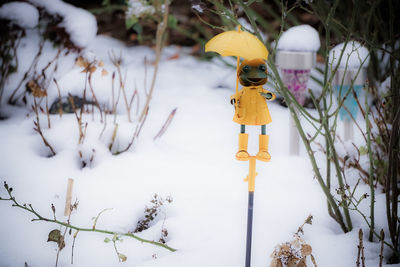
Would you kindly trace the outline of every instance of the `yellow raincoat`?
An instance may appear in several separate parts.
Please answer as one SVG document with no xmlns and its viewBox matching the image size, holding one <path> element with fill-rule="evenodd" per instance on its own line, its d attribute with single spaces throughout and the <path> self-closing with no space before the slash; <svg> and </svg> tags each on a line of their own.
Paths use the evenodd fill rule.
<svg viewBox="0 0 400 267">
<path fill-rule="evenodd" d="M 237 93 L 231 96 L 231 100 L 235 98 L 236 104 L 235 113 L 233 121 L 239 124 L 248 125 L 260 125 L 269 124 L 272 120 L 268 108 L 266 101 L 267 99 L 259 93 L 269 93 L 273 95 L 271 100 L 275 99 L 275 94 L 265 89 L 261 86 L 254 86 L 244 87 Z"/>
</svg>

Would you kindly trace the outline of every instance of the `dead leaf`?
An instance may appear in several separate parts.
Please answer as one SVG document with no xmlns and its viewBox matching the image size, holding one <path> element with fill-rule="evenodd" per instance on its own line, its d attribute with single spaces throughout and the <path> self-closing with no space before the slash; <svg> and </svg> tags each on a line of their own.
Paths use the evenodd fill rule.
<svg viewBox="0 0 400 267">
<path fill-rule="evenodd" d="M 127 260 L 127 256 L 121 253 L 118 253 L 118 256 L 122 262 L 125 262 Z"/>
<path fill-rule="evenodd" d="M 191 51 L 192 49 L 191 53 L 194 54 L 198 54 L 200 52 L 201 48 L 200 44 L 195 44 L 197 45 L 192 46 Z"/>
<path fill-rule="evenodd" d="M 167 59 L 169 60 L 175 60 L 180 58 L 180 55 L 177 53 L 174 54 Z"/>
<path fill-rule="evenodd" d="M 97 68 L 93 65 L 88 65 L 88 67 L 86 67 L 83 71 L 82 69 L 81 73 L 87 73 L 85 72 L 94 73 L 92 72 L 96 71 Z"/>
<path fill-rule="evenodd" d="M 305 258 L 303 258 L 297 263 L 297 267 L 307 267 L 306 263 Z"/>
<path fill-rule="evenodd" d="M 49 233 L 47 242 L 55 242 L 57 243 L 60 250 L 62 250 L 65 246 L 64 238 L 61 234 L 60 230 L 56 229 L 54 229 Z"/>
<path fill-rule="evenodd" d="M 79 56 L 76 60 L 75 64 L 80 67 L 87 68 L 89 66 L 89 62 L 81 56 Z"/>
<path fill-rule="evenodd" d="M 31 92 L 34 97 L 38 97 L 39 98 L 47 96 L 47 92 L 46 91 L 41 89 L 37 82 L 34 80 L 32 80 L 27 83 L 27 89 Z"/>
<path fill-rule="evenodd" d="M 304 257 L 310 255 L 311 255 L 312 251 L 312 247 L 311 246 L 307 244 L 303 244 L 301 250 L 302 254 Z"/>
<path fill-rule="evenodd" d="M 98 64 L 99 67 L 103 67 L 104 66 L 104 62 L 103 61 L 99 61 Z"/>
<path fill-rule="evenodd" d="M 279 259 L 273 259 L 269 267 L 283 267 L 282 264 L 281 260 Z"/>
<path fill-rule="evenodd" d="M 101 76 L 103 76 L 103 77 L 107 75 L 108 75 L 108 71 L 106 69 L 102 69 Z"/>
<path fill-rule="evenodd" d="M 137 40 L 137 34 L 132 33 L 132 34 L 129 35 L 129 39 L 130 41 L 134 41 Z"/>
</svg>

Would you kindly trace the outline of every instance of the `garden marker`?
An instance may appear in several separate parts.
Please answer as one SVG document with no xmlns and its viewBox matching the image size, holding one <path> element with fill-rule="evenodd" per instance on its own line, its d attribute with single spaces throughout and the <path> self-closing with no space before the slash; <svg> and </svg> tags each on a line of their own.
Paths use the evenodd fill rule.
<svg viewBox="0 0 400 267">
<path fill-rule="evenodd" d="M 308 25 L 300 25 L 291 28 L 284 32 L 278 42 L 278 49 L 276 53 L 276 64 L 280 70 L 283 82 L 288 89 L 293 95 L 298 103 L 303 106 L 305 102 L 305 94 L 307 90 L 307 86 L 311 71 L 316 63 L 316 52 L 320 46 L 320 42 L 318 33 L 315 29 Z M 289 147 L 291 155 L 299 155 L 300 141 L 298 130 L 290 113 L 289 114 L 289 136 Z"/>
<path fill-rule="evenodd" d="M 368 50 L 360 44 L 350 40 L 347 44 L 343 43 L 338 45 L 331 50 L 329 54 L 330 61 L 332 62 L 332 70 L 337 67 L 337 70 L 332 82 L 337 96 L 338 102 L 343 104 L 339 111 L 339 117 L 344 123 L 344 139 L 345 141 L 353 139 L 353 127 L 352 118 L 356 119 L 358 111 L 358 105 L 356 97 L 360 96 L 363 87 L 366 81 L 366 68 L 369 62 L 368 54 Z M 340 54 L 343 54 L 341 60 L 340 58 Z"/>
<path fill-rule="evenodd" d="M 305 99 L 305 93 L 307 89 L 307 85 L 310 75 L 311 68 L 315 65 L 316 57 L 316 53 L 307 51 L 306 52 L 298 51 L 282 51 L 278 50 L 276 56 L 276 63 L 280 69 L 283 82 L 288 89 L 294 96 L 300 105 L 304 105 Z M 300 139 L 298 131 L 291 115 L 289 114 L 290 117 L 289 122 L 290 123 L 289 128 L 289 147 L 291 155 L 299 155 Z"/>
<path fill-rule="evenodd" d="M 240 124 L 239 144 L 239 148 L 236 154 L 236 159 L 242 161 L 249 161 L 249 173 L 247 177 L 249 197 L 248 198 L 247 233 L 246 242 L 246 257 L 245 266 L 250 267 L 252 234 L 254 193 L 255 189 L 256 164 L 256 160 L 267 162 L 271 159 L 268 149 L 269 137 L 266 133 L 266 124 L 271 123 L 271 118 L 266 101 L 270 101 L 275 99 L 275 95 L 271 92 L 261 88 L 267 81 L 267 68 L 264 61 L 268 56 L 268 51 L 264 45 L 258 38 L 251 34 L 240 30 L 240 24 L 237 31 L 228 31 L 217 35 L 208 42 L 205 47 L 206 52 L 212 51 L 218 53 L 223 56 L 237 56 L 237 62 L 236 92 L 231 98 L 231 104 L 235 106 L 235 111 L 233 121 Z M 259 136 L 259 150 L 256 156 L 252 156 L 247 152 L 248 140 L 248 136 L 245 132 L 245 125 L 261 125 L 261 133 Z M 239 81 L 244 86 L 239 92 Z M 240 57 L 245 58 L 240 65 Z"/>
<path fill-rule="evenodd" d="M 356 100 L 355 95 L 360 96 L 363 87 L 366 80 L 366 68 L 359 69 L 345 69 L 339 68 L 337 71 L 333 80 L 333 84 L 339 101 L 342 101 L 344 98 L 343 107 L 339 111 L 340 118 L 344 123 L 344 137 L 343 135 L 345 141 L 353 139 L 353 125 L 352 121 L 351 116 L 356 119 L 358 111 L 358 105 Z"/>
</svg>

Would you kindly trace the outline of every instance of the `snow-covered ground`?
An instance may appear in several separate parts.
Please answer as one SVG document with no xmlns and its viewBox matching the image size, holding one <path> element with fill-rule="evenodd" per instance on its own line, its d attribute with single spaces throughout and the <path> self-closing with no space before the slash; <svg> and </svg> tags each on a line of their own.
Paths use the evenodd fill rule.
<svg viewBox="0 0 400 267">
<path fill-rule="evenodd" d="M 105 208 L 113 208 L 101 215 L 96 228 L 124 232 L 133 231 L 155 192 L 164 197 L 171 196 L 173 200 L 148 230 L 137 235 L 158 241 L 162 227 L 168 230 L 167 244 L 178 251 L 172 252 L 125 237 L 123 242 L 117 242 L 118 251 L 128 256 L 126 262 L 120 264 L 112 243 L 106 243 L 104 234 L 79 232 L 75 244 L 73 266 L 159 266 L 166 267 L 243 266 L 245 257 L 247 202 L 247 183 L 243 182 L 248 173 L 248 163 L 235 160 L 239 126 L 232 121 L 233 109 L 229 102 L 235 86 L 235 71 L 217 62 L 203 62 L 191 56 L 187 48 L 167 47 L 163 52 L 155 89 L 148 116 L 138 140 L 130 150 L 119 155 L 112 155 L 108 148 L 114 128 L 112 115 L 108 115 L 105 130 L 98 114 L 85 114 L 83 121 L 88 123 L 84 144 L 78 145 L 78 125 L 74 114 L 50 115 L 51 128 L 47 128 L 47 118 L 45 114 L 40 115 L 43 133 L 56 152 L 55 157 L 48 157 L 49 151 L 33 128 L 34 113 L 30 109 L 13 107 L 3 104 L 1 111 L 9 117 L 0 121 L 0 179 L 14 188 L 14 194 L 20 203 L 30 203 L 43 216 L 52 218 L 51 203 L 55 205 L 57 218 L 63 220 L 66 190 L 68 178 L 74 178 L 73 199 L 79 199 L 78 209 L 71 215 L 71 224 L 91 228 L 93 224 L 92 218 Z M 354 230 L 344 235 L 338 225 L 329 217 L 323 192 L 315 179 L 307 156 L 302 147 L 300 156 L 289 156 L 289 111 L 276 103 L 271 103 L 269 107 L 273 122 L 266 127 L 270 138 L 270 153 L 273 159 L 268 163 L 257 162 L 257 171 L 254 212 L 252 267 L 268 266 L 275 246 L 290 239 L 310 213 L 314 216 L 313 225 L 306 225 L 304 239 L 312 246 L 317 265 L 325 267 L 354 266 L 357 258 L 358 231 L 361 226 L 367 234 L 365 224 L 360 216 L 352 214 Z M 57 243 L 47 241 L 48 232 L 60 226 L 44 222 L 31 222 L 33 214 L 10 206 L 10 202 L 0 201 L 0 266 L 23 266 L 25 261 L 31 266 L 54 266 L 57 252 Z M 151 63 L 145 72 L 144 61 L 153 62 L 154 51 L 145 47 L 125 47 L 122 43 L 104 36 L 97 36 L 90 43 L 84 52 L 103 61 L 108 74 L 102 76 L 99 68 L 93 75 L 93 86 L 100 103 L 111 102 L 111 74 L 115 69 L 107 55 L 112 51 L 122 54 L 122 72 L 127 74 L 126 91 L 129 99 L 137 87 L 142 107 L 145 98 L 144 79 L 149 88 L 153 70 Z M 60 59 L 60 68 L 56 76 L 63 95 L 69 93 L 81 95 L 86 75 L 74 62 L 76 54 Z M 128 144 L 137 124 L 128 122 L 122 98 L 118 107 L 117 122 L 119 126 L 114 147 L 121 149 Z M 375 229 L 386 228 L 384 197 L 377 189 Z M 364 241 L 367 266 L 378 266 L 380 244 Z M 21 68 L 27 67 L 34 54 L 32 49 L 35 39 L 28 34 L 21 48 Z M 59 266 L 70 266 L 72 236 L 66 235 L 66 246 L 60 253 Z M 257 153 L 259 127 L 247 127 L 250 134 L 249 151 L 253 154 Z M 159 139 L 153 140 L 174 107 L 177 112 L 165 134 Z M 81 170 L 79 150 L 87 162 L 95 149 L 92 163 Z M 58 96 L 55 84 L 51 83 L 48 93 L 50 103 Z M 12 87 L 24 73 L 20 72 L 12 76 L 8 88 Z M 48 45 L 43 64 L 56 52 Z M 360 185 L 357 194 L 368 192 L 368 185 Z M 368 212 L 368 200 L 361 204 L 362 211 Z M 5 198 L 6 192 L 2 187 L 0 196 Z M 138 118 L 133 108 L 132 117 Z"/>
</svg>

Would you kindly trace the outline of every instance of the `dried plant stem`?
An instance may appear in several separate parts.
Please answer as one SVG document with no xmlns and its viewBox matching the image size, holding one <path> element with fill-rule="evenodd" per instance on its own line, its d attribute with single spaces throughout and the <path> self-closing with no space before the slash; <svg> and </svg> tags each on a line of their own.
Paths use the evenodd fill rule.
<svg viewBox="0 0 400 267">
<path fill-rule="evenodd" d="M 360 267 L 360 262 L 361 252 L 361 248 L 360 244 L 362 241 L 361 242 L 362 235 L 362 231 L 360 228 L 359 233 L 359 245 L 357 246 L 358 250 L 356 264 L 357 267 Z M 361 235 L 361 239 L 360 237 Z"/>
<path fill-rule="evenodd" d="M 120 77 L 120 90 L 122 91 L 123 95 L 123 97 L 125 105 L 127 111 L 128 119 L 129 122 L 132 122 L 131 117 L 130 110 L 130 106 L 128 102 L 125 88 L 126 82 L 127 73 L 125 73 L 125 76 L 123 82 L 122 81 L 122 77 L 120 72 L 120 68 L 118 66 L 118 70 Z"/>
<path fill-rule="evenodd" d="M 116 231 L 102 230 L 103 229 L 84 228 L 78 227 L 73 225 L 68 222 L 64 222 L 54 219 L 47 218 L 42 216 L 33 208 L 31 204 L 24 204 L 22 205 L 16 201 L 15 197 L 11 194 L 12 189 L 8 188 L 8 186 L 5 182 L 5 187 L 8 193 L 9 197 L 7 198 L 0 198 L 0 200 L 11 201 L 13 207 L 17 207 L 27 211 L 35 215 L 37 217 L 31 220 L 34 221 L 43 221 L 57 224 L 72 229 L 79 231 L 86 232 L 94 232 L 111 235 L 116 235 L 130 237 L 140 242 L 149 244 L 164 248 L 172 252 L 177 250 L 165 244 L 151 240 L 145 239 L 138 236 L 130 232 L 122 233 Z"/>
<path fill-rule="evenodd" d="M 361 252 L 361 266 L 364 267 L 365 267 L 365 257 L 364 253 L 363 236 L 363 232 L 361 228 L 359 231 L 359 244 L 358 248 Z"/>
<path fill-rule="evenodd" d="M 103 127 L 101 132 L 99 136 L 99 139 L 101 139 L 107 126 L 107 113 L 105 112 Z"/>
<path fill-rule="evenodd" d="M 311 260 L 314 265 L 314 267 L 317 267 L 316 261 L 313 255 L 311 253 L 310 256 Z"/>
<path fill-rule="evenodd" d="M 115 74 L 115 70 L 112 75 L 112 114 L 114 114 L 114 117 L 116 117 L 116 104 L 118 103 L 115 103 L 115 95 L 114 88 Z M 116 119 L 117 118 L 114 118 L 114 124 L 116 120 Z"/>
<path fill-rule="evenodd" d="M 77 235 L 79 232 L 79 230 L 78 230 L 74 233 L 73 240 L 71 254 L 71 264 L 73 264 L 73 260 L 74 252 L 75 243 Z"/>
<path fill-rule="evenodd" d="M 385 235 L 383 230 L 382 228 L 380 234 L 381 244 L 379 258 L 380 258 L 379 263 L 379 267 L 382 267 L 383 261 L 384 255 L 383 257 L 384 247 L 384 239 Z"/>
<path fill-rule="evenodd" d="M 39 60 L 39 59 L 42 54 L 43 49 L 45 40 L 43 37 L 39 45 L 39 49 L 32 62 L 28 69 L 25 73 L 23 77 L 20 81 L 19 83 L 10 96 L 8 100 L 8 103 L 11 104 L 16 104 L 14 103 L 18 100 L 14 98 L 17 92 L 20 88 L 22 84 L 27 78 L 32 68 L 34 68 Z"/>
<path fill-rule="evenodd" d="M 153 76 L 149 92 L 143 109 L 138 121 L 142 121 L 146 115 L 148 111 L 150 102 L 152 98 L 152 96 L 154 89 L 158 70 L 161 53 L 163 45 L 163 37 L 167 27 L 168 21 L 169 8 L 169 4 L 168 0 L 165 0 L 164 4 L 165 8 L 163 16 L 163 20 L 158 25 L 156 33 L 156 56 L 154 65 L 154 69 Z"/>
<path fill-rule="evenodd" d="M 361 212 L 358 208 L 359 203 L 360 205 L 360 200 L 354 200 L 354 197 L 350 197 L 350 202 L 353 206 L 353 208 L 350 208 L 350 209 L 355 211 L 362 216 L 362 217 L 366 223 L 369 228 L 370 229 L 371 229 L 369 220 L 367 218 L 365 214 Z M 385 245 L 392 249 L 395 254 L 398 255 L 398 253 L 392 245 L 387 242 L 383 240 L 381 240 Z M 379 239 L 380 239 L 380 235 L 375 231 L 373 231 L 373 234 Z M 354 202 L 355 201 L 357 202 Z"/>
<path fill-rule="evenodd" d="M 99 110 L 101 119 L 101 122 L 103 122 L 103 113 L 100 105 L 94 92 L 93 86 L 92 85 L 92 81 L 91 83 L 92 79 L 91 80 L 92 76 L 92 72 L 90 72 L 88 76 L 88 80 L 89 86 L 90 89 L 93 97 L 93 99 L 96 105 Z M 83 109 L 83 107 L 85 103 L 83 103 L 82 107 Z M 94 113 L 93 111 L 92 114 Z M 92 106 L 93 108 L 93 105 Z"/>
<path fill-rule="evenodd" d="M 75 116 L 77 121 L 79 133 L 78 145 L 79 144 L 83 143 L 84 137 L 85 139 L 85 134 L 83 130 L 82 119 L 82 111 L 84 108 L 84 102 L 81 108 L 81 111 L 80 116 L 78 116 L 73 98 L 71 94 L 69 94 L 68 99 L 74 111 Z"/>
<path fill-rule="evenodd" d="M 49 130 L 51 127 L 50 116 L 48 102 L 48 96 L 46 93 L 46 111 L 48 126 Z"/>
<path fill-rule="evenodd" d="M 61 119 L 63 114 L 62 106 L 61 91 L 58 83 L 56 79 L 54 77 L 53 80 L 56 85 L 58 93 L 59 103 L 59 113 Z"/>
<path fill-rule="evenodd" d="M 144 119 L 140 122 L 139 123 L 136 127 L 131 139 L 130 143 L 128 145 L 124 150 L 116 152 L 115 154 L 120 154 L 129 150 L 139 135 L 144 124 L 146 120 L 148 113 L 148 108 L 147 111 L 145 114 L 145 115 Z"/>
<path fill-rule="evenodd" d="M 116 124 L 118 123 L 114 124 L 114 128 L 112 136 L 111 141 L 108 147 L 109 151 L 112 151 L 112 148 L 114 144 L 116 137 L 118 129 L 118 124 Z"/>
<path fill-rule="evenodd" d="M 35 125 L 34 129 L 41 137 L 43 142 L 50 150 L 52 154 L 52 156 L 56 155 L 55 151 L 54 150 L 50 144 L 49 144 L 47 140 L 44 136 L 40 125 L 39 114 L 38 107 L 35 96 L 34 99 L 34 104 L 32 108 L 35 113 L 36 117 L 36 121 L 34 121 L 34 125 Z"/>
<path fill-rule="evenodd" d="M 125 77 L 122 76 L 121 68 L 122 56 L 121 54 L 117 59 L 117 57 L 113 51 L 109 56 L 111 61 L 116 68 L 118 73 L 119 79 L 119 85 L 118 96 L 116 102 L 114 106 L 116 108 L 117 104 L 118 104 L 121 92 L 122 91 L 124 101 L 127 112 L 129 122 L 132 122 L 130 113 L 130 106 L 128 102 L 125 87 L 126 83 L 127 73 L 125 73 Z M 113 72 L 112 83 L 112 94 L 113 92 L 112 99 L 114 105 L 114 86 L 115 72 Z M 115 124 L 116 120 L 116 113 L 115 115 L 114 122 Z M 115 108 L 114 111 L 115 113 Z"/>
<path fill-rule="evenodd" d="M 158 133 L 157 133 L 155 137 L 154 135 L 153 141 L 154 140 L 158 138 L 162 138 L 161 137 L 165 132 L 168 128 L 171 122 L 175 115 L 177 108 L 176 108 L 174 109 L 173 109 L 165 122 Z"/>
</svg>

